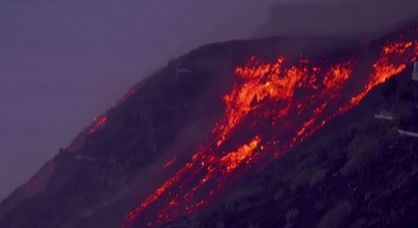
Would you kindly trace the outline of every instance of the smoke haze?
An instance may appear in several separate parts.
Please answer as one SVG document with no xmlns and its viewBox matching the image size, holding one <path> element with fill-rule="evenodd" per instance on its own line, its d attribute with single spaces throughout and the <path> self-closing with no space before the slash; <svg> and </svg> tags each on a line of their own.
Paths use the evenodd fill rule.
<svg viewBox="0 0 418 228">
<path fill-rule="evenodd" d="M 372 33 L 373 37 L 382 35 L 386 31 L 392 29 L 400 23 L 408 19 L 418 16 L 418 0 L 369 0 L 365 1 L 361 0 L 343 0 L 327 1 L 321 0 L 317 1 L 299 0 L 293 0 L 290 4 L 278 1 L 268 8 L 268 18 L 267 22 L 257 28 L 252 37 L 263 37 L 275 35 L 291 34 L 302 35 L 345 35 L 359 33 Z"/>
</svg>

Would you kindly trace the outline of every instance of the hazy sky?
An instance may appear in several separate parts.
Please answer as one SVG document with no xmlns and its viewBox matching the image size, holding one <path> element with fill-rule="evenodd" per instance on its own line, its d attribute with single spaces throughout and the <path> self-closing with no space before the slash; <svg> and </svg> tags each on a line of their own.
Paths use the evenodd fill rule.
<svg viewBox="0 0 418 228">
<path fill-rule="evenodd" d="M 266 6 L 277 0 L 153 0 L 63 0 L 57 1 L 35 0 L 0 0 L 0 200 L 25 181 L 47 160 L 57 153 L 59 148 L 68 146 L 77 133 L 89 124 L 95 115 L 101 114 L 139 80 L 155 69 L 166 64 L 169 58 L 177 56 L 201 44 L 235 38 L 243 38 L 258 24 L 265 20 Z"/>
</svg>

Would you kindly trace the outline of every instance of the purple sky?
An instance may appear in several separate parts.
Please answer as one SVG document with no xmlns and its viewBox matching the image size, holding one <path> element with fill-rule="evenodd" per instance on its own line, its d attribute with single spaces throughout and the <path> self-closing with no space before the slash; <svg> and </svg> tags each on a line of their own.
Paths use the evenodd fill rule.
<svg viewBox="0 0 418 228">
<path fill-rule="evenodd" d="M 266 19 L 266 6 L 278 0 L 207 0 L 203 1 L 189 0 L 113 0 L 75 0 L 71 1 L 21 0 L 0 0 L 0 177 L 0 200 L 25 181 L 47 160 L 57 153 L 59 148 L 68 146 L 77 133 L 89 124 L 94 116 L 102 113 L 111 106 L 134 84 L 153 70 L 165 65 L 170 58 L 178 56 L 201 44 L 235 38 L 243 38 L 257 25 Z"/>
</svg>

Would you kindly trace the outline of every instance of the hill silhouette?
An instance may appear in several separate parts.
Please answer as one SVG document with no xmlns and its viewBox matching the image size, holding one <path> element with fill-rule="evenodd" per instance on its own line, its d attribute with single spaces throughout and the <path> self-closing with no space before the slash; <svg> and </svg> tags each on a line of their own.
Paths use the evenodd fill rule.
<svg viewBox="0 0 418 228">
<path fill-rule="evenodd" d="M 361 228 L 365 224 L 383 226 L 397 225 L 405 219 L 413 220 L 414 198 L 411 194 L 415 185 L 413 154 L 409 151 L 417 147 L 410 138 L 401 137 L 392 131 L 395 127 L 414 126 L 413 103 L 416 97 L 415 84 L 410 79 L 411 64 L 418 59 L 418 23 L 409 23 L 386 35 L 367 43 L 352 38 L 336 37 L 276 37 L 249 41 L 241 40 L 206 45 L 170 62 L 162 69 L 134 86 L 118 104 L 102 115 L 76 137 L 72 144 L 64 148 L 24 185 L 0 204 L 0 227 L 24 228 L 82 227 L 137 227 L 167 225 L 204 227 L 215 226 L 251 226 L 270 227 L 298 225 L 307 228 L 318 223 L 320 227 L 336 227 L 358 218 Z M 385 101 L 398 115 L 396 121 L 385 123 L 373 121 L 372 113 Z M 222 204 L 222 199 L 234 190 L 238 183 L 247 183 L 244 189 Z M 386 100 L 374 88 L 388 80 L 392 82 L 385 90 Z M 197 214 L 194 219 L 177 220 L 206 209 L 206 214 Z M 396 85 L 394 77 L 404 72 L 403 81 Z M 394 187 L 385 182 L 390 176 L 399 186 Z M 398 166 L 387 174 L 382 167 Z M 395 151 L 402 151 L 412 157 L 398 156 Z M 383 162 L 382 154 L 393 158 Z M 413 172 L 404 175 L 408 167 Z M 399 201 L 403 196 L 408 202 Z M 367 212 L 367 219 L 360 216 Z M 358 123 L 349 129 L 350 123 Z M 395 213 L 392 208 L 400 208 Z"/>
</svg>

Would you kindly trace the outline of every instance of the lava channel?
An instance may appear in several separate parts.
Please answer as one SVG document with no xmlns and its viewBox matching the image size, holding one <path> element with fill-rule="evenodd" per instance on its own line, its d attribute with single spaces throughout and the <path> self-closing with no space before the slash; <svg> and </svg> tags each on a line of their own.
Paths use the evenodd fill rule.
<svg viewBox="0 0 418 228">
<path fill-rule="evenodd" d="M 311 135 L 333 118 L 349 110 L 358 104 L 372 88 L 405 69 L 406 65 L 416 60 L 418 52 L 418 41 L 406 41 L 401 34 L 396 41 L 388 42 L 383 46 L 379 57 L 372 67 L 372 72 L 360 92 L 351 96 L 349 101 L 342 99 L 342 90 L 357 62 L 353 59 L 348 59 L 344 61 L 326 66 L 323 62 L 313 63 L 306 59 L 302 59 L 295 65 L 288 67 L 283 67 L 286 57 L 279 57 L 275 63 L 263 63 L 253 56 L 246 65 L 235 70 L 233 87 L 230 93 L 226 94 L 222 97 L 225 104 L 225 113 L 221 119 L 215 126 L 207 142 L 216 142 L 203 146 L 194 154 L 189 162 L 125 216 L 122 228 L 130 227 L 134 221 L 141 220 L 142 225 L 150 226 L 163 223 L 183 215 L 189 214 L 201 206 L 208 204 L 208 200 L 217 195 L 223 189 L 227 179 L 236 178 L 261 161 L 266 164 L 285 153 L 295 145 Z M 153 217 L 145 216 L 141 219 L 137 218 L 152 204 L 158 205 L 159 211 Z M 195 197 L 199 191 L 202 197 Z"/>
</svg>

